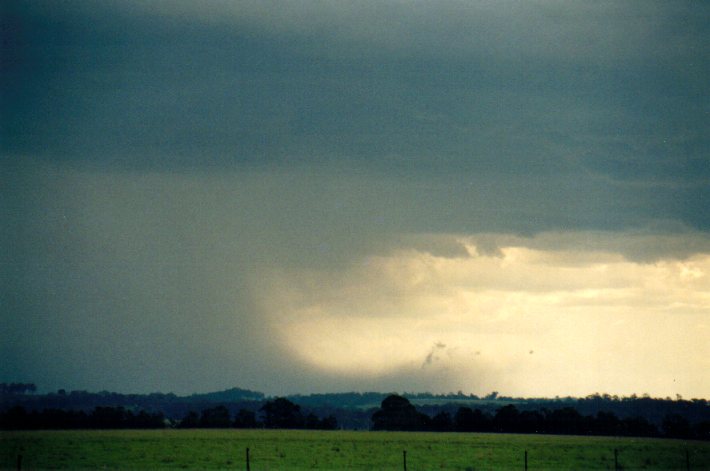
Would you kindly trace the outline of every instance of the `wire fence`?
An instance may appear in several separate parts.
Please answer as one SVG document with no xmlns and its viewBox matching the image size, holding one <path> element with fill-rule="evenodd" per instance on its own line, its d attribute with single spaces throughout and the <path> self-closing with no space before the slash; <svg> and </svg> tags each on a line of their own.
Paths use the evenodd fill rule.
<svg viewBox="0 0 710 471">
<path fill-rule="evenodd" d="M 520 461 L 520 469 L 527 471 L 535 469 L 545 469 L 543 468 L 535 468 L 534 456 L 530 456 L 530 461 L 528 450 L 525 449 Z M 691 463 L 690 452 L 686 448 L 684 463 L 679 460 L 678 465 L 675 469 L 691 471 Z M 614 471 L 620 471 L 625 468 L 620 462 L 618 449 L 613 449 Z M 245 461 L 244 463 L 246 471 L 251 471 L 252 463 L 252 456 L 250 452 L 250 448 L 245 448 Z M 403 471 L 408 471 L 407 450 L 402 450 L 402 467 Z M 23 467 L 23 455 L 19 454 L 17 456 L 16 467 L 17 471 L 22 471 Z M 695 469 L 701 470 L 706 468 L 702 466 Z"/>
</svg>

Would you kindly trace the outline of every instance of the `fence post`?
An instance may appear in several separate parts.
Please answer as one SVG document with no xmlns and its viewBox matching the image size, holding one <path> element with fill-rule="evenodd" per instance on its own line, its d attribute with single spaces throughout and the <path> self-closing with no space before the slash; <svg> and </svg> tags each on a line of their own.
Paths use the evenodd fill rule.
<svg viewBox="0 0 710 471">
<path fill-rule="evenodd" d="M 527 450 L 525 450 L 524 455 L 524 467 L 525 471 L 528 471 L 528 454 Z"/>
<path fill-rule="evenodd" d="M 18 454 L 17 459 L 17 471 L 21 471 L 22 465 L 22 455 L 20 454 Z"/>
<path fill-rule="evenodd" d="M 246 470 L 249 471 L 250 471 L 250 456 L 249 449 L 247 446 L 246 451 Z"/>
<path fill-rule="evenodd" d="M 407 461 L 406 454 L 407 454 L 406 450 L 403 450 L 403 467 L 404 471 L 407 471 Z"/>
<path fill-rule="evenodd" d="M 614 469 L 615 471 L 619 471 L 618 462 L 618 450 L 616 449 L 614 449 Z"/>
<path fill-rule="evenodd" d="M 690 464 L 689 451 L 690 450 L 686 449 L 686 470 L 689 471 L 690 471 Z"/>
</svg>

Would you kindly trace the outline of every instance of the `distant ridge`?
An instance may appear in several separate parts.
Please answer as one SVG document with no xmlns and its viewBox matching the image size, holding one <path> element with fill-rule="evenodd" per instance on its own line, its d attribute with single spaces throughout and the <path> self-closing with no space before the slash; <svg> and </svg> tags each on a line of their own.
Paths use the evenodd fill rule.
<svg viewBox="0 0 710 471">
<path fill-rule="evenodd" d="M 235 387 L 221 391 L 197 394 L 193 394 L 187 397 L 188 399 L 196 401 L 213 402 L 230 402 L 253 401 L 262 401 L 266 396 L 261 392 Z"/>
<path fill-rule="evenodd" d="M 607 394 L 595 394 L 584 397 L 528 398 L 507 397 L 494 392 L 482 397 L 461 392 L 444 394 L 404 392 L 400 395 L 408 399 L 418 411 L 431 417 L 444 413 L 453 418 L 462 406 L 494 418 L 501 409 L 512 406 L 523 415 L 536 412 L 546 414 L 559 410 L 573 410 L 582 416 L 596 418 L 600 413 L 614 416 L 619 420 L 633 420 L 641 418 L 660 428 L 669 420 L 701 427 L 703 439 L 710 439 L 710 401 L 704 399 L 660 398 L 633 395 L 629 397 L 611 396 Z M 191 412 L 195 413 L 224 406 L 233 416 L 243 410 L 258 414 L 264 403 L 275 398 L 261 392 L 235 387 L 219 391 L 178 396 L 173 393 L 125 394 L 106 391 L 97 392 L 60 390 L 44 394 L 39 392 L 33 383 L 0 383 L 0 415 L 15 407 L 19 407 L 27 411 L 60 410 L 90 413 L 97 408 L 122 408 L 133 413 L 144 411 L 151 414 L 160 413 L 172 423 L 177 423 Z M 335 417 L 339 426 L 346 429 L 370 429 L 372 413 L 379 408 L 383 400 L 392 393 L 370 392 L 340 392 L 336 393 L 294 394 L 285 397 L 302 408 L 304 415 L 313 414 L 318 417 Z"/>
</svg>

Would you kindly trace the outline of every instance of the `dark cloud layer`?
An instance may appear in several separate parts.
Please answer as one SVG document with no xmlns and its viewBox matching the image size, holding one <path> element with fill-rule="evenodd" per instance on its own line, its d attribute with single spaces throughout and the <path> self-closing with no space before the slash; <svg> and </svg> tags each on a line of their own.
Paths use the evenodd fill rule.
<svg viewBox="0 0 710 471">
<path fill-rule="evenodd" d="M 248 294 L 256 272 L 264 267 L 343 267 L 366 254 L 406 247 L 446 257 L 467 257 L 469 252 L 449 234 L 482 234 L 479 251 L 496 255 L 500 240 L 551 231 L 611 231 L 650 234 L 643 246 L 613 248 L 634 259 L 648 261 L 706 251 L 710 217 L 710 115 L 708 109 L 710 5 L 702 2 L 350 2 L 346 3 L 298 2 L 28 2 L 15 0 L 2 3 L 0 71 L 0 191 L 1 303 L 7 326 L 2 335 L 0 379 L 37 380 L 62 388 L 68 383 L 122 389 L 127 377 L 140 389 L 224 387 L 217 365 L 226 365 L 223 376 L 236 376 L 257 387 L 278 391 L 324 380 L 316 371 L 300 381 L 271 338 Z M 674 239 L 666 246 L 659 235 L 689 234 L 687 244 Z M 564 244 L 564 238 L 542 239 L 530 244 Z M 162 367 L 145 361 L 159 357 Z"/>
<path fill-rule="evenodd" d="M 644 200 L 647 212 L 666 213 L 704 231 L 709 223 L 701 208 L 708 202 L 708 97 L 707 6 L 698 2 L 599 4 L 541 2 L 535 5 L 444 2 L 410 7 L 394 3 L 357 3 L 346 7 L 298 1 L 283 9 L 258 3 L 215 3 L 198 7 L 188 2 L 108 3 L 90 8 L 83 2 L 8 2 L 3 17 L 3 102 L 2 137 L 5 159 L 31 155 L 82 166 L 165 171 L 234 167 L 314 165 L 357 167 L 391 175 L 460 177 L 484 178 L 528 199 L 570 197 L 570 184 L 584 191 L 631 193 Z M 605 226 L 598 218 L 591 225 Z"/>
<path fill-rule="evenodd" d="M 346 160 L 390 170 L 519 174 L 533 175 L 586 170 L 620 180 L 707 182 L 708 115 L 706 110 L 708 59 L 706 50 L 708 7 L 698 2 L 602 4 L 532 5 L 442 2 L 426 6 L 371 3 L 337 6 L 298 1 L 283 9 L 248 3 L 215 3 L 198 7 L 185 2 L 107 3 L 89 8 L 81 2 L 57 3 L 10 2 L 5 8 L 3 96 L 8 112 L 3 121 L 3 140 L 8 151 L 125 166 L 146 166 L 160 169 L 298 161 Z"/>
</svg>

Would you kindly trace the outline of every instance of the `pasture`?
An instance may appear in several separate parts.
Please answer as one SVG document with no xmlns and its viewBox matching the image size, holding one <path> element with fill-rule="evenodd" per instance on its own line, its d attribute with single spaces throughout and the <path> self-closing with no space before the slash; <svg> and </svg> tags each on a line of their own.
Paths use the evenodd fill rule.
<svg viewBox="0 0 710 471">
<path fill-rule="evenodd" d="M 204 470 L 213 469 L 246 469 L 246 449 L 249 448 L 250 469 L 254 471 L 269 470 L 403 470 L 405 449 L 407 470 L 523 470 L 525 450 L 528 454 L 528 470 L 614 470 L 614 449 L 618 450 L 619 470 L 687 470 L 688 461 L 692 470 L 710 469 L 710 442 L 689 442 L 678 440 L 603 437 L 485 434 L 390 432 L 246 430 L 125 430 L 0 432 L 0 469 L 15 470 L 19 454 L 22 470 L 59 469 L 107 469 L 111 470 L 170 469 Z"/>
</svg>

